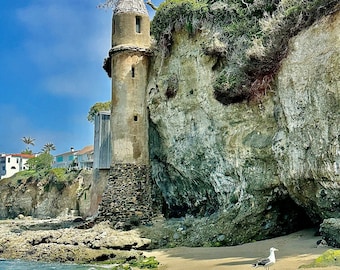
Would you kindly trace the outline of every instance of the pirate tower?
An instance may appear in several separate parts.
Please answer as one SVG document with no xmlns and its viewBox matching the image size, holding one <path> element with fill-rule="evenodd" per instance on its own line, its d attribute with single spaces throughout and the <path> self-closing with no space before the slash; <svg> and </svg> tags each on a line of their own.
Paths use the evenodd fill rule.
<svg viewBox="0 0 340 270">
<path fill-rule="evenodd" d="M 146 102 L 146 93 L 150 48 L 150 22 L 147 10 L 143 0 L 118 0 L 113 13 L 112 26 L 112 47 L 104 67 L 112 79 L 111 135 L 112 153 L 112 161 L 108 183 L 99 210 L 100 217 L 120 223 L 137 220 L 143 223 L 149 220 L 151 216 L 151 188 L 149 176 L 148 122 L 148 118 Z"/>
</svg>

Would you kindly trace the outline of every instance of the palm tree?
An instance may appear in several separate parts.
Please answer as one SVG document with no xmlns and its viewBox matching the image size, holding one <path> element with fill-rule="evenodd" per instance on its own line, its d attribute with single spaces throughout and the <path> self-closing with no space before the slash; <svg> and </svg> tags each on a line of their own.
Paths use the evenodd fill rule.
<svg viewBox="0 0 340 270">
<path fill-rule="evenodd" d="M 34 142 L 36 140 L 30 137 L 23 137 L 22 140 L 27 146 L 27 148 L 22 152 L 24 153 L 31 154 L 32 152 L 33 151 L 29 149 L 29 145 L 35 146 L 33 145 L 35 145 Z"/>
<path fill-rule="evenodd" d="M 46 143 L 42 149 L 42 151 L 46 153 L 50 153 L 50 151 L 52 151 L 56 150 L 56 148 L 54 144 L 52 143 Z"/>
<path fill-rule="evenodd" d="M 34 146 L 35 145 L 34 142 L 36 140 L 30 137 L 24 137 L 23 136 L 22 141 L 29 146 L 30 145 Z"/>
</svg>

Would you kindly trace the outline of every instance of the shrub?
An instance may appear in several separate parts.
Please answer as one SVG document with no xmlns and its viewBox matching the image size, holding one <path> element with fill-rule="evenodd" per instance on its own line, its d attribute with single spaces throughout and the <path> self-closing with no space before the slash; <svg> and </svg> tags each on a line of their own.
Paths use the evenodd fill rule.
<svg viewBox="0 0 340 270">
<path fill-rule="evenodd" d="M 203 26 L 219 32 L 221 41 L 225 43 L 226 52 L 216 53 L 215 57 L 224 58 L 218 63 L 225 63 L 214 84 L 214 94 L 217 100 L 226 105 L 245 100 L 258 100 L 270 88 L 270 84 L 279 67 L 281 60 L 285 57 L 289 39 L 321 17 L 329 14 L 340 8 L 337 0 L 215 0 L 167 0 L 160 5 L 152 22 L 152 32 L 165 56 L 171 52 L 172 38 L 172 32 L 181 29 L 186 29 L 190 36 L 201 30 Z M 205 50 L 210 56 L 212 51 Z"/>
<path fill-rule="evenodd" d="M 159 7 L 152 21 L 151 26 L 152 35 L 158 40 L 158 44 L 161 48 L 166 54 L 170 52 L 171 47 L 172 43 L 172 32 L 179 29 L 184 28 L 192 35 L 202 24 L 205 20 L 204 17 L 208 11 L 208 6 L 205 1 L 185 0 L 165 0 Z"/>
<path fill-rule="evenodd" d="M 34 175 L 35 173 L 35 171 L 33 170 L 23 170 L 25 171 L 21 171 L 15 174 L 15 177 L 28 178 Z"/>
<path fill-rule="evenodd" d="M 50 170 L 50 173 L 55 176 L 58 180 L 62 180 L 65 179 L 65 174 L 66 176 L 67 170 L 64 168 L 54 168 Z"/>
<path fill-rule="evenodd" d="M 29 166 L 30 170 L 34 170 L 38 172 L 39 171 L 48 170 L 52 167 L 51 166 L 53 160 L 53 156 L 50 154 L 46 152 L 44 152 L 36 157 L 32 158 L 27 161 L 27 165 Z"/>
</svg>

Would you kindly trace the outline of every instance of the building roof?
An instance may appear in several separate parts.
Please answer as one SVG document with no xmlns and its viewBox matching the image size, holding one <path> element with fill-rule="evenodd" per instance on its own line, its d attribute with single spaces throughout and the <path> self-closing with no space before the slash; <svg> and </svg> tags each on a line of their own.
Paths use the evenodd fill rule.
<svg viewBox="0 0 340 270">
<path fill-rule="evenodd" d="M 36 157 L 34 155 L 30 154 L 24 154 L 20 153 L 18 154 L 5 154 L 1 156 L 5 157 L 3 156 L 8 157 L 19 157 L 28 159 Z"/>
<path fill-rule="evenodd" d="M 143 15 L 148 15 L 148 13 L 145 5 L 143 0 L 118 0 L 114 10 L 114 14 L 123 13 L 135 13 Z"/>
<path fill-rule="evenodd" d="M 55 157 L 62 156 L 74 155 L 79 151 L 77 150 L 72 150 L 67 152 L 66 152 L 56 155 L 55 156 Z"/>
<path fill-rule="evenodd" d="M 88 145 L 90 146 L 87 146 L 80 150 L 76 153 L 77 155 L 81 155 L 93 152 L 94 150 L 94 146 L 92 145 Z"/>
</svg>

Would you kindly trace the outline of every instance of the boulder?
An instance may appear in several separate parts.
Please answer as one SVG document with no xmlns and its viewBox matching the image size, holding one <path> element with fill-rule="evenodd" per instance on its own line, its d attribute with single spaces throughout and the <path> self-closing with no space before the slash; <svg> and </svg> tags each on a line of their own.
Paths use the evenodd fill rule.
<svg viewBox="0 0 340 270">
<path fill-rule="evenodd" d="M 328 218 L 330 219 L 325 219 L 321 225 L 320 226 L 320 232 L 322 236 L 326 241 L 329 246 L 340 248 L 340 219 L 338 218 Z"/>
</svg>

